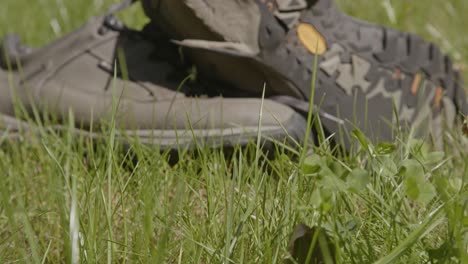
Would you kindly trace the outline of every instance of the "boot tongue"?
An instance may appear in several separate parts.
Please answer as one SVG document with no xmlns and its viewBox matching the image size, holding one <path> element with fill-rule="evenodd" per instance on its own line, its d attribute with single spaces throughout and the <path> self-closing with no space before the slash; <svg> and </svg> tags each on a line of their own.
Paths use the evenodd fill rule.
<svg viewBox="0 0 468 264">
<path fill-rule="evenodd" d="M 258 6 L 254 1 L 236 0 L 185 0 L 186 4 L 201 21 L 213 32 L 223 37 L 226 42 L 242 43 L 248 46 L 251 50 L 258 51 L 259 49 L 257 42 L 258 31 L 261 19 L 259 13 Z"/>
</svg>

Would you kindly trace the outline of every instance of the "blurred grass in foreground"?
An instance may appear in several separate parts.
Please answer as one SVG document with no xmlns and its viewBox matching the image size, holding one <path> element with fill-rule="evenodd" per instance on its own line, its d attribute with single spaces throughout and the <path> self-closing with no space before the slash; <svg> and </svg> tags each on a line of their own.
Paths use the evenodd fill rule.
<svg viewBox="0 0 468 264">
<path fill-rule="evenodd" d="M 112 129 L 104 132 L 111 135 L 104 141 L 94 142 L 73 136 L 66 131 L 62 134 L 50 133 L 30 137 L 28 141 L 11 141 L 1 138 L 0 161 L 0 263 L 31 263 L 96 262 L 123 263 L 132 262 L 155 263 L 281 263 L 288 256 L 287 245 L 291 233 L 298 222 L 323 227 L 334 241 L 339 260 L 343 263 L 424 263 L 467 263 L 468 199 L 468 152 L 459 135 L 453 134 L 455 143 L 443 152 L 435 152 L 422 142 L 401 138 L 395 142 L 373 146 L 363 139 L 359 151 L 348 156 L 334 156 L 324 143 L 299 166 L 295 159 L 278 152 L 275 160 L 260 159 L 260 165 L 251 161 L 257 150 L 253 147 L 226 155 L 220 150 L 201 149 L 195 153 L 182 152 L 178 163 L 174 166 L 168 162 L 170 154 L 134 142 L 127 152 L 119 142 L 113 145 Z M 465 35 L 467 3 L 463 1 L 393 1 L 342 1 L 341 6 L 351 14 L 388 25 L 418 33 L 440 44 L 463 65 L 468 59 L 467 39 Z M 103 11 L 113 1 L 3 0 L 0 6 L 0 34 L 10 31 L 18 31 L 28 43 L 38 46 L 78 27 L 92 15 Z M 140 25 L 146 20 L 137 6 L 122 16 L 128 22 Z"/>
</svg>

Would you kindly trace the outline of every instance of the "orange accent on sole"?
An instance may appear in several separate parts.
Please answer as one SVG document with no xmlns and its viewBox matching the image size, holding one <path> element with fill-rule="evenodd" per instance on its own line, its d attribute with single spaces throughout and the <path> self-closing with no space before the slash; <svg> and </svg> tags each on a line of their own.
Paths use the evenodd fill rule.
<svg viewBox="0 0 468 264">
<path fill-rule="evenodd" d="M 436 94 L 434 100 L 434 104 L 436 108 L 440 108 L 444 90 L 442 87 L 438 87 L 436 91 Z"/>
<path fill-rule="evenodd" d="M 417 93 L 420 87 L 420 86 L 422 79 L 422 75 L 419 73 L 415 75 L 414 78 L 411 88 L 411 93 L 415 96 Z"/>
<path fill-rule="evenodd" d="M 310 24 L 303 23 L 298 26 L 297 31 L 298 37 L 301 42 L 306 49 L 311 53 L 315 55 L 320 55 L 324 54 L 327 50 L 327 44 L 325 39 L 321 33 L 313 26 Z"/>
<path fill-rule="evenodd" d="M 402 78 L 402 74 L 400 69 L 398 68 L 397 67 L 394 71 L 393 75 L 393 79 L 397 80 L 401 80 Z"/>
</svg>

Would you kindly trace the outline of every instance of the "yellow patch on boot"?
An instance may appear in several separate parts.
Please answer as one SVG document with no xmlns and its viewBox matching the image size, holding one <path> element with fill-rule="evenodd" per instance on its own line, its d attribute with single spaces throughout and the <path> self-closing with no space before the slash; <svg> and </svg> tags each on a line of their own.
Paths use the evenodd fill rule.
<svg viewBox="0 0 468 264">
<path fill-rule="evenodd" d="M 320 55 L 324 54 L 327 50 L 327 44 L 325 39 L 321 33 L 313 26 L 310 24 L 303 23 L 298 26 L 297 31 L 298 37 L 301 42 L 307 50 L 313 54 Z"/>
</svg>

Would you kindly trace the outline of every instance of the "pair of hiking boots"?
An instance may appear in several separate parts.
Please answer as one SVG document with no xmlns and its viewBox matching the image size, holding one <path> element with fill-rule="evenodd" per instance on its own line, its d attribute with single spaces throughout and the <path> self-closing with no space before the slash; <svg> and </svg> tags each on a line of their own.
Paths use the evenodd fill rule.
<svg viewBox="0 0 468 264">
<path fill-rule="evenodd" d="M 80 29 L 37 51 L 21 44 L 17 35 L 5 35 L 2 46 L 0 81 L 0 127 L 12 134 L 20 130 L 35 130 L 34 126 L 15 117 L 15 103 L 20 102 L 27 112 L 46 112 L 66 120 L 72 112 L 78 133 L 99 137 L 88 128 L 106 124 L 114 113 L 121 140 L 137 137 L 142 142 L 167 148 L 198 143 L 214 146 L 244 145 L 262 135 L 262 139 L 295 142 L 304 138 L 306 131 L 306 117 L 310 110 L 319 117 L 325 131 L 333 136 L 334 142 L 347 147 L 351 144 L 350 132 L 358 128 L 375 141 L 392 141 L 400 128 L 415 128 L 421 137 L 440 138 L 444 126 L 451 126 L 468 114 L 467 100 L 460 76 L 450 59 L 442 54 L 438 48 L 414 35 L 355 20 L 340 12 L 329 0 L 141 0 L 142 5 L 151 22 L 142 30 L 130 30 L 111 14 L 135 1 L 126 2 L 110 9 L 107 14 L 92 19 Z"/>
</svg>

